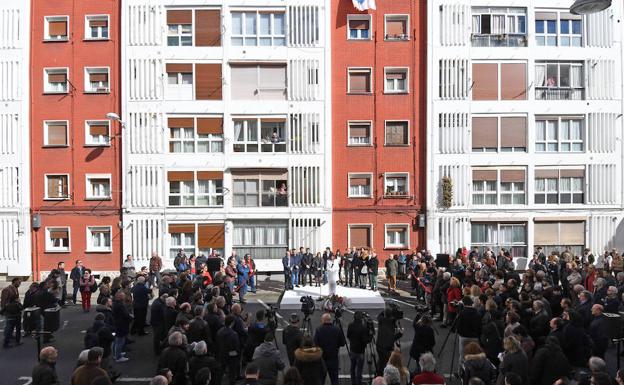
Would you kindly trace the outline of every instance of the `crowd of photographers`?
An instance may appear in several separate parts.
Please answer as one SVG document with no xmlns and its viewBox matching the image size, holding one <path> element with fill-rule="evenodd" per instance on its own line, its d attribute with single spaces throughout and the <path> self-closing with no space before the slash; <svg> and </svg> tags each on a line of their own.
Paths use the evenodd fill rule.
<svg viewBox="0 0 624 385">
<path fill-rule="evenodd" d="M 90 299 L 97 294 L 94 322 L 84 335 L 85 350 L 81 353 L 71 385 L 112 384 L 120 375 L 124 363 L 132 359 L 130 344 L 149 333 L 159 367 L 153 385 L 281 384 L 304 385 L 339 384 L 339 352 L 348 349 L 352 385 L 361 385 L 365 371 L 376 385 L 443 384 L 450 381 L 438 373 L 435 350 L 453 350 L 450 372 L 467 385 L 624 384 L 621 375 L 609 376 L 604 356 L 613 342 L 611 331 L 620 327 L 619 317 L 614 325 L 609 315 L 621 311 L 624 288 L 624 259 L 615 249 L 596 257 L 588 250 L 577 256 L 569 250 L 547 254 L 538 248 L 524 271 L 517 271 L 510 253 L 503 249 L 497 251 L 462 248 L 445 261 L 426 252 L 391 256 L 384 264 L 388 291 L 396 293 L 396 278 L 410 280 L 414 296 L 425 304 L 417 307 L 418 316 L 413 320 L 414 336 L 407 357 L 400 350 L 402 310 L 391 304 L 374 319 L 365 312 L 355 311 L 352 322 L 342 330 L 340 304 L 332 304 L 332 311 L 323 313 L 320 325 L 313 331 L 307 321 L 315 306 L 313 299 L 302 299 L 303 320 L 294 312 L 277 340 L 277 321 L 274 307 L 250 315 L 244 311 L 246 290 L 255 290 L 255 265 L 251 256 L 231 256 L 224 262 L 217 256 L 176 256 L 175 271 L 163 271 L 162 259 L 154 253 L 148 266 L 136 270 L 131 255 L 124 262 L 120 276 L 96 282 L 79 260 L 67 275 L 61 262 L 44 282 L 31 284 L 22 304 L 19 297 L 19 278 L 2 291 L 0 308 L 5 318 L 4 346 L 8 348 L 20 343 L 22 311 L 24 307 L 51 308 L 77 302 L 80 291 L 82 311 L 91 311 Z M 286 285 L 323 284 L 326 261 L 340 261 L 340 283 L 375 290 L 379 265 L 376 254 L 367 250 L 350 250 L 312 254 L 302 249 L 287 252 L 284 259 Z M 59 384 L 54 365 L 59 353 L 50 345 L 40 351 L 40 362 L 33 370 L 33 385 Z M 437 328 L 451 328 L 446 341 L 435 340 Z M 67 293 L 67 276 L 74 284 L 71 299 Z M 288 364 L 281 359 L 280 347 L 285 347 Z M 52 336 L 44 333 L 43 338 L 50 342 Z"/>
</svg>

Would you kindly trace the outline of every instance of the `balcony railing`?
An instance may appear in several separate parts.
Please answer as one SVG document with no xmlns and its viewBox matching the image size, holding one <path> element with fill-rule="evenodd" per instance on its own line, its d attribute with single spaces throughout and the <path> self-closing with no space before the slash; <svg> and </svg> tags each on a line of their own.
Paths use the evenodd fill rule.
<svg viewBox="0 0 624 385">
<path fill-rule="evenodd" d="M 535 90 L 536 92 L 535 96 L 536 100 L 584 100 L 585 97 L 583 88 L 569 88 L 547 87 L 536 87 Z"/>
<path fill-rule="evenodd" d="M 527 47 L 527 38 L 526 34 L 472 34 L 471 38 L 473 47 Z"/>
</svg>

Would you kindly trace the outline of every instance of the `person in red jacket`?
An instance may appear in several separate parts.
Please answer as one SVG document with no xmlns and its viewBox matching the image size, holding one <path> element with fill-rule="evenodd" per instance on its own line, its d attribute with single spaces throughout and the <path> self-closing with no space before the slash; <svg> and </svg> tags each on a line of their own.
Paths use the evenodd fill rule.
<svg viewBox="0 0 624 385">
<path fill-rule="evenodd" d="M 203 277 L 202 282 L 202 284 L 204 288 L 211 284 L 213 280 L 211 275 L 206 264 L 202 263 L 200 266 L 201 272 L 200 270 L 200 275 Z"/>
<path fill-rule="evenodd" d="M 426 385 L 441 384 L 445 384 L 445 380 L 444 377 L 436 373 L 435 370 L 436 361 L 432 353 L 425 353 L 420 356 L 419 360 L 419 364 L 421 369 L 421 373 L 413 377 L 412 384 L 415 385 Z"/>
<path fill-rule="evenodd" d="M 462 296 L 461 285 L 459 279 L 453 276 L 450 281 L 450 286 L 447 290 L 446 294 L 447 296 L 448 312 L 448 316 L 447 323 L 452 324 L 456 317 L 457 311 L 456 307 L 451 303 L 461 300 Z"/>
</svg>

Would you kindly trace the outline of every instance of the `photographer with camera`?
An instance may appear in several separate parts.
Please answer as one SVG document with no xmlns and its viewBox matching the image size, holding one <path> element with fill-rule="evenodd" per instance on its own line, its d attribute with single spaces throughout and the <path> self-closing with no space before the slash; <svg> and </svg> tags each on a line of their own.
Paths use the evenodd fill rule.
<svg viewBox="0 0 624 385">
<path fill-rule="evenodd" d="M 282 335 L 282 342 L 286 349 L 290 367 L 294 364 L 295 356 L 295 350 L 300 347 L 303 340 L 303 333 L 300 328 L 300 319 L 296 313 L 291 313 L 289 321 L 289 325 L 284 328 Z"/>
<path fill-rule="evenodd" d="M 247 331 L 248 337 L 244 352 L 244 362 L 251 362 L 255 349 L 262 344 L 265 340 L 266 335 L 272 332 L 269 328 L 265 321 L 265 310 L 258 310 L 255 315 L 255 321 L 249 326 Z"/>
<path fill-rule="evenodd" d="M 364 357 L 367 344 L 371 341 L 375 332 L 374 325 L 366 313 L 357 310 L 354 314 L 354 321 L 348 325 L 347 334 L 347 339 L 349 340 L 350 350 L 351 374 L 351 383 L 354 385 L 362 385 L 362 374 L 364 363 Z"/>
<path fill-rule="evenodd" d="M 419 366 L 419 359 L 421 355 L 428 352 L 432 352 L 436 342 L 435 339 L 434 330 L 432 326 L 432 320 L 430 315 L 426 314 L 419 318 L 421 319 L 416 318 L 413 323 L 414 335 L 410 351 L 410 356 L 416 363 L 416 368 L 415 373 L 420 373 L 421 370 Z"/>
<path fill-rule="evenodd" d="M 378 315 L 378 329 L 376 343 L 376 348 L 378 357 L 377 368 L 377 375 L 383 375 L 383 369 L 387 363 L 391 353 L 394 349 L 395 345 L 402 335 L 402 330 L 401 332 L 399 322 L 403 317 L 403 313 L 395 303 L 387 303 L 385 310 Z"/>
<path fill-rule="evenodd" d="M 315 330 L 314 340 L 315 344 L 322 349 L 322 356 L 332 385 L 339 385 L 339 349 L 346 344 L 344 335 L 341 329 L 332 324 L 332 319 L 331 314 L 325 312 L 322 316 L 322 325 Z"/>
</svg>

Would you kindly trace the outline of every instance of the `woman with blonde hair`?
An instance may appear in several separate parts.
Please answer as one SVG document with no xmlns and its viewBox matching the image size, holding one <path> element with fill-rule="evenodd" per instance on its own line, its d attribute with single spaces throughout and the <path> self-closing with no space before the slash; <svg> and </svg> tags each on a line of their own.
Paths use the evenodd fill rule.
<svg viewBox="0 0 624 385">
<path fill-rule="evenodd" d="M 502 385 L 504 382 L 505 375 L 509 373 L 514 373 L 518 375 L 522 378 L 522 385 L 528 385 L 528 376 L 529 368 L 528 359 L 521 345 L 521 343 L 515 336 L 510 336 L 503 339 L 503 344 L 504 352 L 499 355 L 502 357 L 499 369 L 499 374 L 497 384 Z"/>
<path fill-rule="evenodd" d="M 409 380 L 409 370 L 403 365 L 402 358 L 400 350 L 396 349 L 391 353 L 388 362 L 384 371 L 384 375 L 387 368 L 392 367 L 396 368 L 400 374 L 401 384 L 408 384 Z"/>
</svg>

